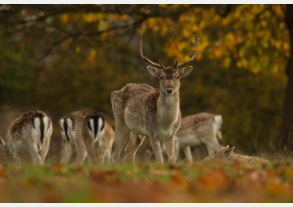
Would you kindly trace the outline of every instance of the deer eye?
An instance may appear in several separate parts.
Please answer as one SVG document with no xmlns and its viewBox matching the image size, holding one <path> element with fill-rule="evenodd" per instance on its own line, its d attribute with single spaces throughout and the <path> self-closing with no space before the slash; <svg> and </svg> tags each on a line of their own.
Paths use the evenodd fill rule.
<svg viewBox="0 0 293 207">
<path fill-rule="evenodd" d="M 179 79 L 179 76 L 177 76 L 176 79 Z"/>
<path fill-rule="evenodd" d="M 160 76 L 160 79 L 163 80 L 163 78 L 164 77 Z"/>
</svg>

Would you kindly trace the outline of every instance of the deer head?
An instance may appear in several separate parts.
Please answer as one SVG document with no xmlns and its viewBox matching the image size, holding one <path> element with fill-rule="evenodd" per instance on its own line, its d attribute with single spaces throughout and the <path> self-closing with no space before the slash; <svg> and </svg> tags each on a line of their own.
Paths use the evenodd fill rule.
<svg viewBox="0 0 293 207">
<path fill-rule="evenodd" d="M 11 154 L 8 146 L 4 140 L 0 137 L 0 156 L 3 160 L 3 161 L 5 164 L 13 160 L 13 158 L 12 154 Z"/>
<path fill-rule="evenodd" d="M 191 66 L 180 68 L 181 67 L 193 61 L 196 55 L 198 50 L 198 45 L 199 39 L 196 35 L 195 40 L 195 49 L 193 54 L 190 58 L 190 59 L 184 62 L 180 63 L 178 63 L 178 59 L 176 62 L 174 67 L 165 67 L 159 59 L 159 63 L 152 61 L 145 56 L 144 55 L 142 49 L 142 36 L 140 33 L 139 46 L 139 50 L 141 58 L 148 63 L 152 65 L 153 66 L 147 66 L 147 70 L 151 75 L 160 79 L 160 90 L 165 93 L 165 94 L 170 95 L 174 93 L 179 90 L 180 86 L 180 78 L 187 76 L 192 70 L 194 68 Z"/>
</svg>

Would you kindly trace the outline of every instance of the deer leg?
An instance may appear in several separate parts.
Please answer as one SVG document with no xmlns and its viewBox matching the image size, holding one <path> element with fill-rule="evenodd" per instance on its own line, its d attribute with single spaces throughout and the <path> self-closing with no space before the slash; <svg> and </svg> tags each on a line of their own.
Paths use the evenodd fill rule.
<svg viewBox="0 0 293 207">
<path fill-rule="evenodd" d="M 115 149 L 114 156 L 113 156 L 115 161 L 117 162 L 121 162 L 121 153 L 124 148 L 125 145 L 130 136 L 130 130 L 125 126 L 123 127 L 115 126 L 115 138 L 114 145 Z"/>
<path fill-rule="evenodd" d="M 18 155 L 17 150 L 12 140 L 13 140 L 11 136 L 9 135 L 7 138 L 7 144 L 9 152 L 12 154 L 13 158 L 18 165 L 19 163 L 20 165 L 21 161 Z"/>
<path fill-rule="evenodd" d="M 50 143 L 52 132 L 53 131 L 52 126 L 50 128 L 50 125 L 47 131 L 46 130 L 45 139 L 46 137 L 44 145 L 42 149 L 41 154 L 42 162 L 44 163 L 50 147 Z"/>
<path fill-rule="evenodd" d="M 75 161 L 78 165 L 81 165 L 84 161 L 85 160 L 88 153 L 87 150 L 86 145 L 83 139 L 81 138 L 83 137 L 77 137 L 76 144 L 77 151 L 77 155 Z"/>
<path fill-rule="evenodd" d="M 34 144 L 31 140 L 25 139 L 24 140 L 32 157 L 34 162 L 34 164 L 42 165 L 43 163 L 41 156 L 38 153 L 38 152 L 36 144 Z"/>
<path fill-rule="evenodd" d="M 216 135 L 212 135 L 210 139 L 206 139 L 202 140 L 207 146 L 208 152 L 209 155 L 213 155 L 214 154 L 222 148 L 222 147 L 219 143 L 216 137 Z"/>
<path fill-rule="evenodd" d="M 179 156 L 180 150 L 180 145 L 178 140 L 176 138 L 175 140 L 175 160 L 177 161 Z"/>
<path fill-rule="evenodd" d="M 65 139 L 62 146 L 61 157 L 60 163 L 63 164 L 67 164 L 69 161 L 72 154 L 71 146 L 70 143 L 68 143 Z"/>
<path fill-rule="evenodd" d="M 193 163 L 193 160 L 190 148 L 190 146 L 188 146 L 183 149 L 183 150 L 187 160 L 189 160 L 187 161 Z"/>
<path fill-rule="evenodd" d="M 91 163 L 96 163 L 97 161 L 97 160 L 94 148 L 94 144 L 95 144 L 91 139 L 87 138 L 88 139 L 84 139 L 88 155 L 88 157 Z"/>
<path fill-rule="evenodd" d="M 162 164 L 164 164 L 164 161 L 162 153 L 161 144 L 159 140 L 157 139 L 151 138 L 150 140 L 152 148 L 154 152 L 156 159 L 157 163 Z"/>
<path fill-rule="evenodd" d="M 50 145 L 50 141 L 51 137 L 50 136 L 52 135 L 50 135 L 45 142 L 41 152 L 42 163 L 43 162 L 44 164 L 45 160 L 45 159 L 49 150 Z"/>
<path fill-rule="evenodd" d="M 125 158 L 126 157 L 127 162 L 129 162 L 135 164 L 135 157 L 137 152 L 139 148 L 142 144 L 145 138 L 145 136 L 138 135 L 132 132 L 130 138 L 130 140 L 128 144 L 125 149 L 126 154 Z"/>
<path fill-rule="evenodd" d="M 175 140 L 174 136 L 169 139 L 166 139 L 164 143 L 165 145 L 166 150 L 168 158 L 168 162 L 171 164 L 175 164 L 175 153 L 174 144 Z"/>
<path fill-rule="evenodd" d="M 99 141 L 99 146 L 98 153 L 97 158 L 98 156 L 98 162 L 101 164 L 103 164 L 107 153 L 108 151 L 109 141 L 107 141 L 103 140 Z"/>
<path fill-rule="evenodd" d="M 113 144 L 113 140 L 110 140 L 108 145 L 108 149 L 106 155 L 106 161 L 108 164 L 112 164 L 112 152 Z"/>
</svg>

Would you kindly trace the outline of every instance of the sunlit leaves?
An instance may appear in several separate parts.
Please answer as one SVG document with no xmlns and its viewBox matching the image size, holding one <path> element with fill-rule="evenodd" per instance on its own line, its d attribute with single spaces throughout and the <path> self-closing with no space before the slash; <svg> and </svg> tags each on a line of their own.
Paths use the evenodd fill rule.
<svg viewBox="0 0 293 207">
<path fill-rule="evenodd" d="M 168 57 L 183 60 L 188 58 L 191 50 L 191 42 L 196 33 L 200 38 L 200 51 L 197 57 L 197 61 L 205 57 L 213 60 L 217 60 L 221 63 L 221 67 L 229 68 L 232 60 L 236 61 L 238 67 L 257 73 L 262 70 L 269 72 L 283 71 L 289 52 L 289 39 L 287 30 L 283 20 L 284 16 L 282 5 L 234 5 L 230 13 L 225 17 L 219 16 L 219 11 L 225 8 L 225 4 L 221 7 L 211 7 L 205 8 L 200 6 L 182 5 L 157 5 L 157 9 L 163 13 L 170 12 L 174 12 L 181 7 L 186 8 L 186 12 L 184 12 L 174 19 L 173 16 L 163 16 L 152 17 L 152 6 L 144 6 L 138 7 L 138 13 L 141 12 L 150 15 L 137 30 L 143 33 L 148 29 L 164 37 L 168 37 L 165 46 L 165 52 Z M 104 31 L 114 25 L 132 24 L 136 19 L 129 14 L 115 13 L 104 14 L 102 11 L 95 13 L 85 13 L 81 15 L 81 21 L 87 24 L 94 24 L 97 31 Z M 68 24 L 69 19 L 69 15 L 65 13 L 61 17 L 62 24 Z M 103 39 L 112 34 L 103 33 L 102 37 Z M 80 19 L 78 14 L 70 14 Z M 91 55 L 87 60 L 92 61 Z M 76 25 L 76 20 L 71 23 Z M 281 59 L 281 61 L 276 61 L 276 59 Z"/>
<path fill-rule="evenodd" d="M 168 28 L 168 35 L 174 36 L 166 43 L 166 50 L 169 57 L 179 57 L 179 59 L 187 58 L 186 52 L 190 45 L 186 43 L 195 35 L 199 33 L 200 39 L 200 55 L 207 54 L 211 60 L 216 59 L 221 60 L 221 66 L 227 68 L 230 66 L 230 59 L 226 56 L 232 56 L 237 62 L 238 67 L 250 70 L 256 73 L 262 70 L 270 71 L 275 73 L 282 70 L 275 68 L 285 68 L 286 60 L 289 55 L 289 39 L 288 34 L 284 25 L 283 18 L 284 14 L 281 5 L 240 5 L 234 7 L 233 11 L 226 17 L 220 17 L 213 8 L 207 10 L 196 7 L 190 11 L 185 13 L 180 16 L 176 25 L 165 18 L 163 25 L 159 19 L 149 19 L 146 23 L 150 28 L 156 32 L 159 30 L 164 31 L 160 33 L 163 37 L 166 32 L 166 28 Z M 281 58 L 283 63 L 275 61 Z"/>
</svg>

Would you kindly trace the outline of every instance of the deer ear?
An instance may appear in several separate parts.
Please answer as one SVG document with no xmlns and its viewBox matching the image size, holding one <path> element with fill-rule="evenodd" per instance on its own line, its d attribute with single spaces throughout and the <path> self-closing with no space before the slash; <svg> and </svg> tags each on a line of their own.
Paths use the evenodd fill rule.
<svg viewBox="0 0 293 207">
<path fill-rule="evenodd" d="M 187 66 L 189 67 L 186 67 L 179 69 L 179 76 L 180 78 L 183 77 L 187 76 L 192 70 L 194 68 L 191 66 Z"/>
<path fill-rule="evenodd" d="M 159 77 L 160 75 L 160 70 L 154 67 L 148 66 L 147 65 L 147 69 L 150 74 L 155 77 Z"/>
</svg>

